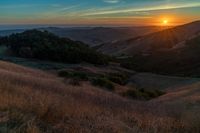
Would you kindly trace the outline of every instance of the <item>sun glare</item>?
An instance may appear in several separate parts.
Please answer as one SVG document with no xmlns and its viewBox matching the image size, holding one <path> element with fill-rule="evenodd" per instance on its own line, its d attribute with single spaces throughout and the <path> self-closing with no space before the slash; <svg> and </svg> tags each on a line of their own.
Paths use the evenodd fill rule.
<svg viewBox="0 0 200 133">
<path fill-rule="evenodd" d="M 169 27 L 167 26 L 172 26 L 174 23 L 174 17 L 170 16 L 165 17 L 161 16 L 160 17 L 159 15 L 155 21 L 155 25 L 166 27 L 165 26 Z"/>
<path fill-rule="evenodd" d="M 163 19 L 163 24 L 166 25 L 168 24 L 168 20 L 166 18 L 164 21 Z"/>
</svg>

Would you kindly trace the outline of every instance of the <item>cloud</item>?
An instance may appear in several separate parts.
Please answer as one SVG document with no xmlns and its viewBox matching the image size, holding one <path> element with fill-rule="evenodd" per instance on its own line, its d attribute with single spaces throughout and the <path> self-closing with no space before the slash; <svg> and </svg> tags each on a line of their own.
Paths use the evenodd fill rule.
<svg viewBox="0 0 200 133">
<path fill-rule="evenodd" d="M 115 4 L 120 2 L 120 0 L 103 0 L 104 2 L 112 4 Z"/>
<path fill-rule="evenodd" d="M 186 3 L 182 4 L 168 5 L 160 5 L 151 7 L 133 8 L 134 7 L 123 9 L 117 9 L 107 10 L 92 12 L 87 13 L 83 14 L 83 16 L 87 16 L 102 15 L 116 14 L 123 13 L 139 12 L 155 11 L 164 10 L 176 9 L 189 8 L 196 7 L 200 7 L 200 2 L 196 2 L 198 3 Z"/>
<path fill-rule="evenodd" d="M 98 17 L 98 16 L 94 18 L 96 19 L 148 19 L 153 17 L 151 16 L 102 16 Z"/>
<path fill-rule="evenodd" d="M 60 12 L 61 12 L 64 11 L 62 12 L 69 10 L 74 9 L 78 7 L 80 7 L 80 3 L 79 5 L 75 5 L 64 7 L 58 10 Z"/>
</svg>

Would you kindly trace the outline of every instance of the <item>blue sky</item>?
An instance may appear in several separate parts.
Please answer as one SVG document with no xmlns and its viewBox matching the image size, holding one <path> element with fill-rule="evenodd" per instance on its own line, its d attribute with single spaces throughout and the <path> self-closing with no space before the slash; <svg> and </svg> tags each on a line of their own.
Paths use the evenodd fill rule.
<svg viewBox="0 0 200 133">
<path fill-rule="evenodd" d="M 0 24 L 58 24 L 81 25 L 146 25 L 159 24 L 159 21 L 162 21 L 162 19 L 168 19 L 174 24 L 184 23 L 200 19 L 200 0 L 0 0 Z"/>
</svg>

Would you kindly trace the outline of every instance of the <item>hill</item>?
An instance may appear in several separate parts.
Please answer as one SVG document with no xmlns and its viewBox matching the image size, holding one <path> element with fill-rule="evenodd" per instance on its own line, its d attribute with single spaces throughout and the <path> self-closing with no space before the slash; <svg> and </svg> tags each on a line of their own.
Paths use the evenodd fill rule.
<svg viewBox="0 0 200 133">
<path fill-rule="evenodd" d="M 150 34 L 144 36 L 136 37 L 137 38 L 133 37 L 132 39 L 124 40 L 112 43 L 102 45 L 99 49 L 101 51 L 108 54 L 123 55 L 121 54 L 130 55 L 138 54 L 148 55 L 154 52 L 155 51 L 164 51 L 183 46 L 187 40 L 189 40 L 195 37 L 200 34 L 200 21 L 196 21 L 191 23 L 179 26 Z"/>
<path fill-rule="evenodd" d="M 13 34 L 9 36 L 0 38 L 0 44 L 2 45 L 6 45 L 8 48 L 7 52 L 8 51 L 11 56 L 14 56 L 28 58 L 33 58 L 43 60 L 48 60 L 58 62 L 78 63 L 85 62 L 102 65 L 104 65 L 108 63 L 108 57 L 104 55 L 91 48 L 87 45 L 81 42 L 75 41 L 65 38 L 61 38 L 51 33 L 46 31 L 33 30 L 29 30 L 21 33 Z"/>
<path fill-rule="evenodd" d="M 139 36 L 151 33 L 162 30 L 164 28 L 153 26 L 147 26 L 143 27 L 72 27 L 67 28 L 51 27 L 37 28 L 38 30 L 47 31 L 48 31 L 60 37 L 66 38 L 70 38 L 71 40 L 84 42 L 85 43 L 91 46 L 96 46 L 104 43 L 113 42 L 120 40 L 125 40 L 130 38 Z M 16 29 L 12 30 L 0 30 L 0 36 L 8 36 L 14 33 L 20 33 L 25 31 L 27 29 Z"/>
<path fill-rule="evenodd" d="M 116 43 L 105 44 L 98 47 L 99 50 L 107 54 L 116 55 L 121 63 L 121 66 L 141 72 L 150 72 L 159 74 L 180 76 L 199 77 L 200 75 L 199 63 L 200 59 L 199 53 L 200 51 L 199 42 L 200 44 L 200 21 L 196 21 L 191 23 L 179 26 L 140 37 L 131 39 L 124 41 L 120 41 Z"/>
<path fill-rule="evenodd" d="M 73 28 L 69 29 L 61 28 L 46 28 L 44 29 L 55 34 L 63 37 L 67 37 L 73 40 L 76 40 L 84 42 L 90 45 L 91 46 L 97 46 L 104 43 L 108 43 L 115 42 L 121 40 L 125 40 L 130 38 L 139 36 L 155 32 L 163 29 L 161 27 L 151 26 L 147 26 L 145 27 L 103 27 L 85 28 Z"/>
<path fill-rule="evenodd" d="M 199 132 L 200 130 L 198 125 L 200 116 L 195 112 L 199 111 L 198 104 L 200 100 L 198 96 L 199 94 L 199 82 L 188 85 L 183 85 L 186 87 L 179 87 L 172 89 L 168 89 L 167 94 L 150 101 L 141 101 L 125 98 L 113 92 L 108 91 L 99 87 L 95 87 L 86 81 L 82 81 L 81 85 L 72 85 L 62 78 L 57 76 L 55 73 L 50 71 L 46 72 L 32 69 L 1 61 L 0 64 L 0 92 L 1 90 L 0 97 L 0 132 L 25 132 L 29 133 L 54 132 L 58 133 L 73 132 L 135 132 L 162 132 Z M 92 70 L 98 72 L 93 68 L 87 68 L 87 70 Z M 102 72 L 102 68 L 97 68 Z M 77 68 L 73 70 L 81 70 Z"/>
<path fill-rule="evenodd" d="M 199 54 L 200 50 L 199 44 L 200 36 L 197 35 L 197 36 L 192 39 L 186 41 L 183 47 L 183 44 L 182 47 L 169 49 L 165 51 L 155 51 L 149 55 L 137 54 L 131 58 L 128 58 L 121 60 L 121 65 L 127 68 L 133 69 L 137 71 L 150 72 L 168 75 L 184 76 L 195 77 L 199 77 L 200 75 L 200 68 L 199 70 L 200 63 L 199 65 L 200 58 Z"/>
</svg>

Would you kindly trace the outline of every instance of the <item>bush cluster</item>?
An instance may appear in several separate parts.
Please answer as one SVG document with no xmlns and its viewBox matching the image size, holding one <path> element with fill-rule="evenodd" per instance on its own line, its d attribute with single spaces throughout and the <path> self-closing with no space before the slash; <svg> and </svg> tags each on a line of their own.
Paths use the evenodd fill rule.
<svg viewBox="0 0 200 133">
<path fill-rule="evenodd" d="M 166 93 L 164 92 L 156 89 L 152 90 L 140 89 L 130 89 L 126 91 L 126 92 L 122 94 L 123 96 L 128 97 L 134 99 L 145 100 L 149 100 L 160 96 Z"/>
<path fill-rule="evenodd" d="M 87 81 L 89 78 L 90 77 L 86 74 L 88 73 L 82 72 L 72 72 L 71 70 L 71 72 L 63 70 L 64 71 L 59 71 L 58 74 L 60 77 L 71 78 L 82 80 Z"/>
<path fill-rule="evenodd" d="M 125 74 L 119 73 L 108 73 L 106 76 L 109 80 L 115 83 L 122 85 L 126 85 L 128 82 L 129 76 Z"/>
<path fill-rule="evenodd" d="M 112 91 L 112 89 L 113 91 L 115 87 L 113 83 L 109 80 L 105 78 L 96 78 L 92 79 L 91 83 L 96 86 L 102 87 Z"/>
</svg>

